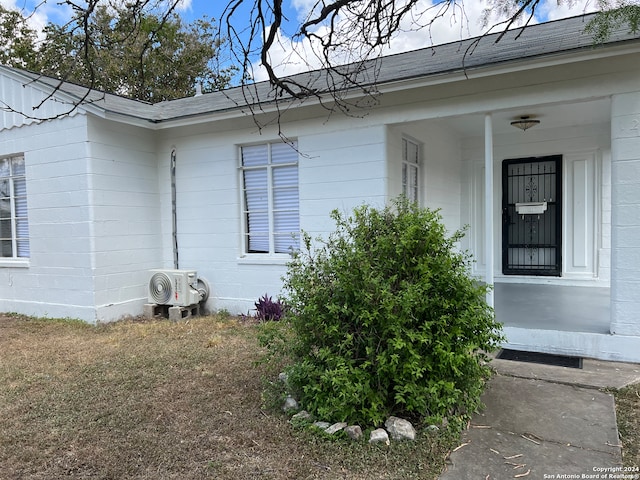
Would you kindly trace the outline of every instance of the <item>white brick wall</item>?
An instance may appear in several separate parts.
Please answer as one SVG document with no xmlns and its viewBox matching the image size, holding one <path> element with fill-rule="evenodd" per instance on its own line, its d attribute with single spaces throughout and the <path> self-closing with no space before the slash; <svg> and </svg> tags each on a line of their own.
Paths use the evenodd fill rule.
<svg viewBox="0 0 640 480">
<path fill-rule="evenodd" d="M 352 119 L 348 121 L 341 120 L 344 125 L 344 129 L 328 129 L 303 135 L 299 139 L 299 148 L 307 156 L 300 159 L 300 179 L 301 225 L 304 230 L 313 235 L 324 234 L 334 230 L 335 226 L 329 216 L 330 212 L 335 209 L 347 213 L 364 203 L 379 206 L 385 205 L 387 184 L 386 147 L 385 148 L 386 129 L 383 125 L 367 126 L 358 126 L 359 121 Z"/>
<path fill-rule="evenodd" d="M 161 256 L 158 205 L 158 185 L 155 150 L 152 133 L 80 115 L 3 131 L 0 143 L 0 154 L 24 153 L 26 166 L 30 244 L 31 255 L 27 265 L 11 267 L 4 261 L 0 270 L 0 296 L 3 310 L 41 316 L 79 318 L 91 322 L 116 319 L 123 315 L 141 313 L 146 297 L 147 270 L 157 266 Z"/>
</svg>

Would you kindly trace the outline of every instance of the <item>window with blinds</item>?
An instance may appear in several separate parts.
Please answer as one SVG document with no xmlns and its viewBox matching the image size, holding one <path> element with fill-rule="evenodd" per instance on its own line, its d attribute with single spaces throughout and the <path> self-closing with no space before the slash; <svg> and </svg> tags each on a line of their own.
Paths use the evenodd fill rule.
<svg viewBox="0 0 640 480">
<path fill-rule="evenodd" d="M 288 253 L 293 249 L 299 249 L 300 226 L 299 218 L 298 163 L 297 144 L 280 142 L 241 147 L 241 169 L 243 185 L 244 246 L 246 253 Z"/>
<path fill-rule="evenodd" d="M 30 254 L 29 245 L 27 207 L 27 198 L 24 156 L 20 156 L 0 158 L 0 246 L 1 258 L 28 258 Z"/>
<path fill-rule="evenodd" d="M 402 193 L 407 199 L 418 204 L 419 198 L 419 145 L 416 143 L 404 137 L 402 141 L 403 150 L 402 173 Z"/>
</svg>

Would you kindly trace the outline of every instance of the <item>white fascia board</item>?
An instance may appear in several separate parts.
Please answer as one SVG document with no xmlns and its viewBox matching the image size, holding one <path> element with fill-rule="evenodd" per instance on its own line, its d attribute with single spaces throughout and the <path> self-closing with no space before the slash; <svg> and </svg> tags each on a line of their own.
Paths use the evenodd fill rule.
<svg viewBox="0 0 640 480">
<path fill-rule="evenodd" d="M 405 90 L 409 88 L 420 88 L 465 80 L 496 76 L 511 73 L 532 70 L 593 60 L 604 59 L 629 54 L 640 53 L 640 44 L 635 44 L 589 50 L 562 52 L 547 54 L 543 56 L 499 62 L 493 64 L 476 66 L 445 73 L 387 82 L 378 86 L 380 93 L 390 93 Z"/>
<path fill-rule="evenodd" d="M 157 130 L 158 124 L 153 119 L 129 115 L 99 107 L 94 110 L 90 108 L 90 104 L 87 109 L 87 112 L 91 113 L 103 119 L 115 122 L 133 126 L 145 128 L 151 130 Z"/>
<path fill-rule="evenodd" d="M 202 113 L 190 114 L 165 120 L 161 120 L 154 122 L 152 128 L 158 130 L 195 125 L 205 123 L 224 121 L 247 118 L 251 118 L 254 114 L 250 110 L 248 106 L 242 106 L 240 107 Z M 255 115 L 262 117 L 276 114 L 280 111 L 284 114 L 291 106 L 282 107 L 282 103 L 279 106 L 271 102 L 256 107 Z M 294 108 L 301 108 L 317 106 L 321 103 L 318 100 L 309 98 L 304 100 L 306 104 L 293 107 Z M 296 100 L 285 100 L 281 101 L 289 103 Z"/>
</svg>

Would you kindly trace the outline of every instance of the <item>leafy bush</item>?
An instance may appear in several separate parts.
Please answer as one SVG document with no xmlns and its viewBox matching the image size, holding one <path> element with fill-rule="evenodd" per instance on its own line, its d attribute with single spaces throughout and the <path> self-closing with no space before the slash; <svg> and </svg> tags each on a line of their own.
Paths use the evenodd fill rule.
<svg viewBox="0 0 640 480">
<path fill-rule="evenodd" d="M 322 419 L 379 425 L 391 414 L 417 419 L 469 414 L 477 408 L 488 370 L 485 352 L 495 349 L 501 339 L 500 328 L 485 301 L 487 288 L 468 276 L 471 258 L 455 248 L 463 233 L 458 231 L 448 238 L 439 213 L 420 208 L 402 199 L 381 211 L 365 206 L 355 209 L 352 216 L 346 217 L 337 211 L 331 213 L 338 227 L 325 242 L 317 238 L 315 247 L 307 234 L 303 234 L 303 249 L 295 254 L 284 279 L 293 335 L 289 350 L 293 363 L 289 370 L 289 382 L 304 407 Z"/>
</svg>

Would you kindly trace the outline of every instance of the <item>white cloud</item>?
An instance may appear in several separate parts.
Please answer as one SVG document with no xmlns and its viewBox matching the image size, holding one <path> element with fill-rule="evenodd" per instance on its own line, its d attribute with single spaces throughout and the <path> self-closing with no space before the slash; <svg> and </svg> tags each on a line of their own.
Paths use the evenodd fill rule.
<svg viewBox="0 0 640 480">
<path fill-rule="evenodd" d="M 310 70 L 321 68 L 322 64 L 315 54 L 310 41 L 306 38 L 301 41 L 295 41 L 283 34 L 279 31 L 275 42 L 269 52 L 270 63 L 274 68 L 278 76 L 285 76 Z M 253 63 L 253 75 L 255 81 L 260 81 L 268 79 L 268 75 L 266 69 L 258 62 Z"/>
<path fill-rule="evenodd" d="M 417 5 L 411 18 L 405 18 L 399 31 L 390 43 L 381 50 L 384 55 L 423 48 L 436 44 L 446 43 L 481 34 L 483 29 L 480 19 L 483 11 L 487 8 L 487 0 L 478 0 L 465 4 L 465 10 L 453 9 L 434 21 L 431 27 L 417 28 L 415 21 L 425 25 L 439 12 L 430 0 L 422 0 Z M 278 41 L 270 51 L 271 64 L 278 75 L 283 76 L 323 67 L 308 39 L 294 40 L 279 32 Z M 316 4 L 316 0 L 292 0 L 291 4 L 301 17 L 305 17 L 309 9 Z M 336 64 L 343 64 L 357 59 L 357 52 L 343 50 L 336 53 L 332 61 Z M 253 66 L 254 70 L 254 79 L 258 81 L 267 79 L 267 72 L 257 61 Z M 349 29 L 349 22 L 342 16 L 335 29 L 336 33 Z M 328 28 L 321 25 L 315 33 L 321 34 Z"/>
<path fill-rule="evenodd" d="M 190 11 L 192 7 L 192 0 L 180 0 L 177 5 L 177 10 L 182 12 L 185 11 Z"/>
<path fill-rule="evenodd" d="M 297 21 L 304 21 L 309 15 L 312 9 L 318 10 L 318 0 L 291 0 L 290 3 L 291 7 L 297 12 Z"/>
<path fill-rule="evenodd" d="M 484 12 L 489 6 L 488 0 L 476 0 L 464 3 L 464 12 L 458 9 L 449 11 L 434 21 L 430 28 L 417 28 L 410 17 L 405 19 L 400 30 L 382 52 L 386 54 L 399 53 L 480 35 L 488 30 L 481 21 Z M 295 40 L 279 32 L 278 41 L 270 51 L 271 64 L 278 75 L 283 76 L 323 67 L 308 39 Z M 530 22 L 535 23 L 569 17 L 597 10 L 597 0 L 543 0 L 537 8 L 536 17 Z M 423 25 L 436 13 L 431 0 L 422 0 L 415 6 L 413 19 L 418 18 Z M 298 17 L 297 21 L 304 20 L 312 8 L 318 4 L 317 0 L 291 0 L 290 5 L 296 12 Z M 267 79 L 266 70 L 256 61 L 253 66 L 254 70 L 254 79 L 258 81 Z M 343 52 L 343 56 L 332 59 L 337 64 L 350 62 L 349 52 Z M 335 31 L 348 28 L 343 15 Z M 505 18 L 491 18 L 489 26 L 495 25 Z M 318 33 L 322 33 L 323 27 L 319 27 Z M 420 12 L 425 12 L 420 17 Z"/>
<path fill-rule="evenodd" d="M 591 0 L 565 1 L 558 4 L 557 0 L 545 0 L 540 9 L 542 17 L 550 20 L 554 20 L 593 12 L 598 10 L 597 0 Z"/>
</svg>

